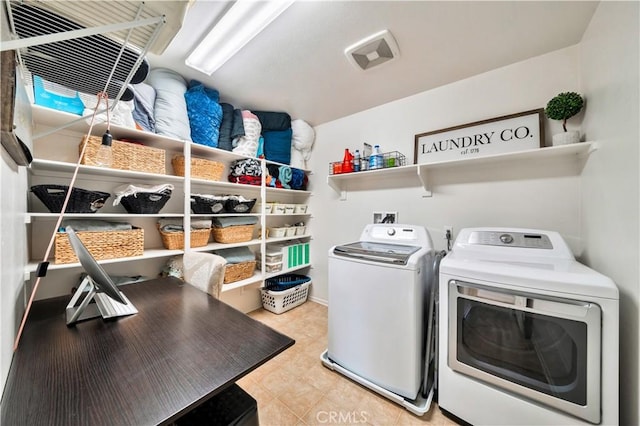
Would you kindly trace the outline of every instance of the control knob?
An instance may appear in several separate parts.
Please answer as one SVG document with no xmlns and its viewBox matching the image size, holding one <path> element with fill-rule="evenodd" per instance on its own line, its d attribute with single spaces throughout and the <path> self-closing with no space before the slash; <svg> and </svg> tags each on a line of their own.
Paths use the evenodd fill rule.
<svg viewBox="0 0 640 426">
<path fill-rule="evenodd" d="M 501 242 L 505 244 L 511 244 L 513 241 L 513 236 L 509 234 L 503 234 L 499 236 Z"/>
</svg>

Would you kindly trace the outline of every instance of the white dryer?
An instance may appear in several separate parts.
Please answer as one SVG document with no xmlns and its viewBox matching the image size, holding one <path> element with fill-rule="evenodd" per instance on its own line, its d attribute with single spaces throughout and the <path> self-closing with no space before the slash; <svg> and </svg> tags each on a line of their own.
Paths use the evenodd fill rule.
<svg viewBox="0 0 640 426">
<path fill-rule="evenodd" d="M 341 373 L 403 406 L 416 414 L 421 415 L 428 411 L 433 396 L 435 361 L 435 300 L 436 284 L 435 264 L 438 258 L 427 230 L 421 226 L 393 224 L 374 224 L 366 226 L 359 241 L 332 247 L 329 252 L 328 269 L 329 300 L 328 325 L 328 349 L 320 356 L 324 365 Z"/>
<path fill-rule="evenodd" d="M 439 297 L 438 403 L 441 408 L 471 424 L 513 425 L 532 424 L 618 424 L 618 354 L 619 298 L 617 286 L 608 278 L 577 262 L 561 236 L 555 232 L 525 229 L 491 228 L 471 228 L 461 230 L 453 249 L 440 264 Z"/>
</svg>

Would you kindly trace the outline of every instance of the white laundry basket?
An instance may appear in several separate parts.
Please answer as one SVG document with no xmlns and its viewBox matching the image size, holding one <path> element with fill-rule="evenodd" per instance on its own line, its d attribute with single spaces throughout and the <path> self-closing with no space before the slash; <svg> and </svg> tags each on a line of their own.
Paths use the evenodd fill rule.
<svg viewBox="0 0 640 426">
<path fill-rule="evenodd" d="M 267 280 L 263 289 L 261 289 L 261 293 L 263 308 L 273 313 L 280 314 L 296 307 L 302 304 L 307 300 L 311 279 L 302 275 L 289 274 L 272 278 Z"/>
</svg>

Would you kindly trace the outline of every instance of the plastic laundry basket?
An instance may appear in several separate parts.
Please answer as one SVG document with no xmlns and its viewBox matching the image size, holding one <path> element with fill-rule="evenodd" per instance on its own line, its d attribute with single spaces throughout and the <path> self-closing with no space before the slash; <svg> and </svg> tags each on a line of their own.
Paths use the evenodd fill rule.
<svg viewBox="0 0 640 426">
<path fill-rule="evenodd" d="M 266 288 L 261 289 L 262 301 L 264 309 L 277 314 L 280 314 L 300 305 L 306 301 L 308 297 L 309 288 L 311 284 L 310 278 L 308 281 L 286 290 L 279 291 L 269 290 Z"/>
</svg>

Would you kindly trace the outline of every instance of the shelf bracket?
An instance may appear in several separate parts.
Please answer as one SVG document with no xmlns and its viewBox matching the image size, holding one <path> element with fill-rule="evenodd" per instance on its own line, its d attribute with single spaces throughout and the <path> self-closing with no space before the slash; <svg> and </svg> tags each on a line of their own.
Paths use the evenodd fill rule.
<svg viewBox="0 0 640 426">
<path fill-rule="evenodd" d="M 423 193 L 423 197 L 432 197 L 432 192 L 429 188 L 428 169 L 429 168 L 423 165 L 418 165 L 416 168 L 417 175 L 422 184 L 423 187 L 425 192 Z"/>
<path fill-rule="evenodd" d="M 345 201 L 347 198 L 347 192 L 345 189 L 329 176 L 327 176 L 327 183 L 339 196 L 341 201 Z"/>
</svg>

